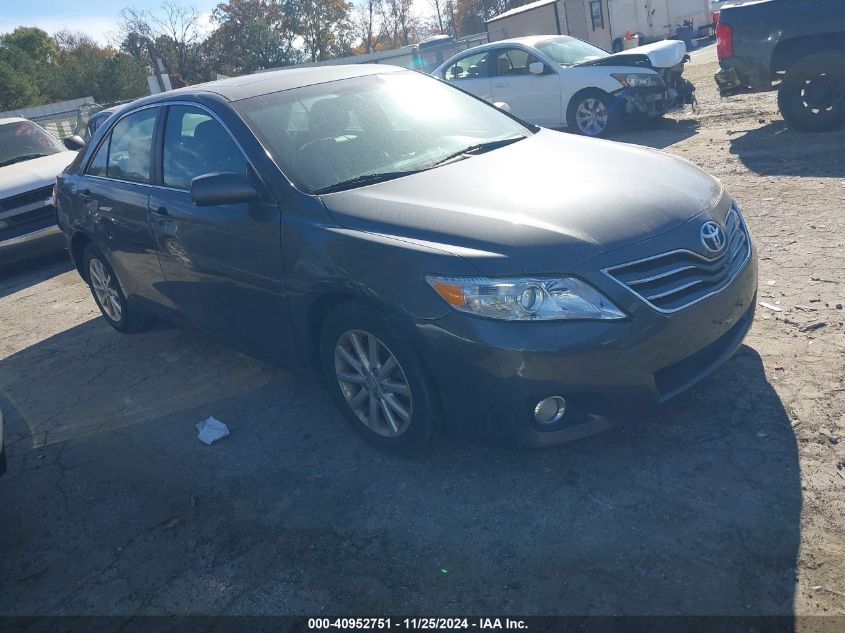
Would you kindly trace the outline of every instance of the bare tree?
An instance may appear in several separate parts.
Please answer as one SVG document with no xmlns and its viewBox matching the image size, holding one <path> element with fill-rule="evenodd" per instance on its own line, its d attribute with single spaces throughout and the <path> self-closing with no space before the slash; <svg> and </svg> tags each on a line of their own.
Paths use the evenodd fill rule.
<svg viewBox="0 0 845 633">
<path fill-rule="evenodd" d="M 200 15 L 195 7 L 172 0 L 164 0 L 158 13 L 126 6 L 120 13 L 118 37 L 120 48 L 133 47 L 136 56 L 144 49 L 149 57 L 147 62 L 155 73 L 159 75 L 158 59 L 162 62 L 167 72 L 177 75 L 177 80 L 183 83 L 191 78 L 193 64 L 203 35 L 200 26 Z"/>
<path fill-rule="evenodd" d="M 444 3 L 444 0 L 429 0 L 430 5 L 435 12 L 435 14 L 440 34 L 444 33 L 444 26 L 442 14 L 445 7 L 443 7 Z"/>
<path fill-rule="evenodd" d="M 376 41 L 374 38 L 376 35 L 377 21 L 381 12 L 382 0 L 363 0 L 356 11 L 355 26 L 358 34 L 361 38 L 363 46 L 367 53 L 372 53 L 375 49 Z"/>
<path fill-rule="evenodd" d="M 416 26 L 416 19 L 412 12 L 413 4 L 413 0 L 385 0 L 382 7 L 383 27 L 383 31 L 391 41 L 393 47 L 406 46 L 410 43 L 410 37 L 412 32 Z"/>
</svg>

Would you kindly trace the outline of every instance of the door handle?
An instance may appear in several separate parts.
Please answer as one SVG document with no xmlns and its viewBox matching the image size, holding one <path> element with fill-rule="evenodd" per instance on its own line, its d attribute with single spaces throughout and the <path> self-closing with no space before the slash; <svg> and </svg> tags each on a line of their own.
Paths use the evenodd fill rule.
<svg viewBox="0 0 845 633">
<path fill-rule="evenodd" d="M 80 197 L 85 198 L 90 198 L 91 194 L 90 190 L 86 188 L 80 191 L 79 192 Z"/>
<path fill-rule="evenodd" d="M 156 215 L 163 216 L 169 216 L 169 213 L 166 207 L 162 206 L 161 206 L 156 209 L 150 212 Z"/>
</svg>

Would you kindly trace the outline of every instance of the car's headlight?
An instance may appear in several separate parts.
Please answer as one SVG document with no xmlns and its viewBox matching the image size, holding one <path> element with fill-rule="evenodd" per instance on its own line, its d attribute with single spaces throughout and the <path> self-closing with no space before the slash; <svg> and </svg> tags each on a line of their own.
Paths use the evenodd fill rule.
<svg viewBox="0 0 845 633">
<path fill-rule="evenodd" d="M 607 320 L 624 318 L 625 314 L 606 297 L 591 286 L 580 280 L 569 277 L 556 278 L 530 277 L 506 278 L 457 278 L 428 276 L 427 281 L 444 300 L 457 310 L 489 318 L 512 321 L 577 319 L 598 319 Z"/>
<path fill-rule="evenodd" d="M 665 86 L 663 78 L 656 74 L 646 73 L 614 73 L 610 75 L 625 87 L 644 87 Z"/>
</svg>

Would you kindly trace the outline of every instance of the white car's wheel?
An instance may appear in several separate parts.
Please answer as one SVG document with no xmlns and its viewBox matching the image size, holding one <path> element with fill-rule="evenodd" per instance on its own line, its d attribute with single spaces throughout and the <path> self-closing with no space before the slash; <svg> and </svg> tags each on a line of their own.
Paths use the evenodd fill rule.
<svg viewBox="0 0 845 633">
<path fill-rule="evenodd" d="M 570 130 L 586 136 L 595 137 L 604 137 L 615 128 L 618 116 L 611 96 L 599 89 L 588 89 L 578 93 L 571 99 L 567 111 L 567 125 Z"/>
</svg>

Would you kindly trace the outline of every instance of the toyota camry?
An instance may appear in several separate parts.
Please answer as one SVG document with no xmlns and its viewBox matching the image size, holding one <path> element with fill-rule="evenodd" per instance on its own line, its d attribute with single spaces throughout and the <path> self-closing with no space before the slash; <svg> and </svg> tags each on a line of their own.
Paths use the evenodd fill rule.
<svg viewBox="0 0 845 633">
<path fill-rule="evenodd" d="M 58 216 L 74 262 L 107 322 L 120 332 L 140 331 L 155 317 L 181 321 L 219 336 L 266 359 L 320 376 L 354 428 L 382 449 L 404 451 L 420 448 L 446 426 L 508 442 L 540 446 L 578 438 L 601 430 L 631 414 L 632 407 L 661 404 L 700 381 L 736 351 L 752 322 L 757 284 L 756 255 L 740 209 L 720 183 L 686 161 L 658 151 L 539 129 L 435 78 L 394 67 L 349 65 L 289 70 L 223 80 L 144 98 L 123 107 L 104 124 L 57 182 Z"/>
</svg>

